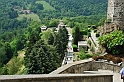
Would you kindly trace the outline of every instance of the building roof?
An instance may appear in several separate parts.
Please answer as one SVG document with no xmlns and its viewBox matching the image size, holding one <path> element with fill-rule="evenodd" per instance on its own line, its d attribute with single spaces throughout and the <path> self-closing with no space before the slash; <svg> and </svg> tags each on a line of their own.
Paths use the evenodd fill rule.
<svg viewBox="0 0 124 82">
<path fill-rule="evenodd" d="M 47 28 L 47 26 L 41 26 L 41 28 L 40 26 L 41 30 L 46 30 Z"/>
<path fill-rule="evenodd" d="M 83 45 L 86 46 L 87 46 L 87 41 L 78 41 L 78 46 L 82 45 L 83 47 Z"/>
</svg>

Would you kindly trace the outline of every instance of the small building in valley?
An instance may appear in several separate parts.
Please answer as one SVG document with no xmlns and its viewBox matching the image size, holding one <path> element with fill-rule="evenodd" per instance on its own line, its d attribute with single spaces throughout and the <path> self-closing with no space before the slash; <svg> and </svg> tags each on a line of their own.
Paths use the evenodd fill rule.
<svg viewBox="0 0 124 82">
<path fill-rule="evenodd" d="M 82 48 L 86 50 L 87 52 L 88 48 L 87 41 L 78 41 L 78 50 L 80 51 Z"/>
<path fill-rule="evenodd" d="M 40 27 L 41 29 L 41 31 L 43 31 L 47 30 L 47 26 L 44 26 L 44 25 Z"/>
</svg>

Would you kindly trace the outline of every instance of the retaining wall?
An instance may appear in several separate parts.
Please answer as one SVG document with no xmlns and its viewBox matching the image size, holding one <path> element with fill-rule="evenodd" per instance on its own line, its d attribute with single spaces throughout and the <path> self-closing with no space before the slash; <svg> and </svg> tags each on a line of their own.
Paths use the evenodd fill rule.
<svg viewBox="0 0 124 82">
<path fill-rule="evenodd" d="M 54 71 L 49 74 L 33 75 L 4 75 L 0 76 L 0 82 L 113 82 L 113 75 L 111 74 L 107 74 L 98 72 L 94 72 L 92 71 L 96 71 L 100 69 L 108 70 L 112 70 L 114 72 L 119 72 L 122 67 L 114 64 L 107 63 L 102 61 L 99 61 L 95 62 L 97 61 L 88 60 L 84 60 L 82 61 L 74 62 L 61 67 Z"/>
<path fill-rule="evenodd" d="M 112 64 L 108 62 L 100 61 L 96 61 L 88 60 L 90 61 L 86 60 L 87 61 L 84 60 L 82 61 L 74 62 L 72 63 L 61 67 L 49 74 L 79 74 L 79 73 L 83 74 L 84 71 L 98 71 L 100 69 L 106 70 L 110 70 L 114 72 L 119 72 L 122 67 L 123 66 L 120 66 L 116 64 Z"/>
<path fill-rule="evenodd" d="M 60 74 L 56 75 L 23 75 L 9 76 L 0 76 L 0 82 L 112 82 L 112 75 L 108 75 L 104 74 L 100 75 L 102 74 L 94 74 L 96 75 L 90 74 L 92 75 L 87 74 L 83 75 L 84 74 Z"/>
</svg>

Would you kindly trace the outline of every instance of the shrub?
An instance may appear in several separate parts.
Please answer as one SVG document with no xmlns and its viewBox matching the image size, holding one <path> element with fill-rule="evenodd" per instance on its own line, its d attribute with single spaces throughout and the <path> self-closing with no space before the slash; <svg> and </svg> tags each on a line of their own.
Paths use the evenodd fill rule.
<svg viewBox="0 0 124 82">
<path fill-rule="evenodd" d="M 91 32 L 91 30 L 92 29 L 88 28 L 88 32 Z"/>
<path fill-rule="evenodd" d="M 96 28 L 94 31 L 95 32 L 97 32 Z"/>
<path fill-rule="evenodd" d="M 80 34 L 85 35 L 87 35 L 87 31 L 86 30 L 82 30 L 81 29 Z"/>
<path fill-rule="evenodd" d="M 76 52 L 77 52 L 78 47 L 76 47 L 78 46 L 73 44 L 72 47 L 73 45 L 73 51 Z"/>
<path fill-rule="evenodd" d="M 91 33 L 89 31 L 88 33 L 88 37 L 91 37 Z"/>
<path fill-rule="evenodd" d="M 92 48 L 91 46 L 90 51 L 95 52 L 95 50 L 93 46 Z"/>
<path fill-rule="evenodd" d="M 97 32 L 96 35 L 96 37 L 99 37 L 100 36 Z"/>
<path fill-rule="evenodd" d="M 105 59 L 108 61 L 108 62 L 112 60 L 108 57 L 108 58 Z"/>
<path fill-rule="evenodd" d="M 91 45 L 91 41 L 89 39 L 87 43 L 90 45 Z"/>
<path fill-rule="evenodd" d="M 116 64 L 122 62 L 122 59 L 119 57 L 114 57 L 112 60 L 112 62 Z"/>
<path fill-rule="evenodd" d="M 98 61 L 98 56 L 92 56 L 92 59 L 96 61 Z"/>
<path fill-rule="evenodd" d="M 83 53 L 84 54 L 80 53 L 78 56 L 81 60 L 89 58 L 89 56 L 87 54 Z"/>
<path fill-rule="evenodd" d="M 104 56 L 98 56 L 98 59 L 104 59 Z"/>
<path fill-rule="evenodd" d="M 87 59 L 92 57 L 92 55 L 87 53 L 87 51 L 84 51 L 86 50 L 82 48 L 79 54 L 78 53 L 78 58 L 83 59 Z"/>
</svg>

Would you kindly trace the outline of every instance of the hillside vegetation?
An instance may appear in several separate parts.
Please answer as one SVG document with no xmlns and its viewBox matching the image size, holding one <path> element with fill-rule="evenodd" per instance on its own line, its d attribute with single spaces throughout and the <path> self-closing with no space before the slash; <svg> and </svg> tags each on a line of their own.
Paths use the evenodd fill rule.
<svg viewBox="0 0 124 82">
<path fill-rule="evenodd" d="M 85 15 L 83 16 L 96 15 L 100 15 L 98 14 L 102 15 L 100 14 L 105 15 L 106 14 L 107 6 L 107 0 L 46 0 L 49 4 L 50 2 L 50 5 L 54 7 L 56 10 L 56 11 L 61 12 L 62 15 L 74 16 Z"/>
<path fill-rule="evenodd" d="M 40 21 L 39 16 L 36 14 L 19 14 L 18 18 L 16 19 L 21 20 L 24 18 L 30 19 L 34 21 Z"/>
<path fill-rule="evenodd" d="M 0 5 L 0 57 L 0 74 L 19 74 L 24 72 L 24 73 L 48 73 L 59 67 L 63 58 L 67 43 L 68 39 L 66 29 L 61 29 L 58 33 L 54 33 L 54 31 L 56 31 L 54 27 L 57 27 L 59 20 L 63 20 L 66 25 L 72 28 L 79 27 L 82 33 L 87 30 L 88 26 L 95 27 L 103 24 L 106 17 L 107 4 L 107 0 L 101 1 L 103 0 L 1 0 Z M 20 60 L 22 58 L 18 58 L 18 51 L 24 50 L 23 49 L 27 50 L 25 55 L 26 55 L 24 59 Z M 44 25 L 51 29 L 50 31 L 42 32 L 40 28 L 40 27 Z M 52 69 L 43 67 L 44 66 L 48 67 L 46 65 L 50 65 L 49 67 L 52 67 Z M 35 63 L 36 62 L 41 62 L 37 64 L 37 65 L 38 66 L 33 66 L 31 65 L 36 65 Z M 27 71 L 27 69 L 23 71 L 24 67 L 28 68 L 28 72 Z M 34 67 L 40 66 L 38 70 Z M 42 53 L 42 57 L 43 58 L 39 59 L 41 55 Z M 25 60 L 29 63 L 25 63 L 24 61 Z M 56 56 L 56 62 L 54 56 Z M 52 61 L 50 62 L 49 57 Z M 33 64 L 32 63 L 32 59 L 33 61 L 34 59 Z M 47 55 L 49 54 L 50 56 Z M 11 70 L 14 69 L 16 70 Z"/>
<path fill-rule="evenodd" d="M 50 4 L 45 1 L 36 1 L 36 3 L 44 5 L 43 6 L 45 11 L 46 10 L 55 10 L 55 8 L 53 8 Z"/>
</svg>

